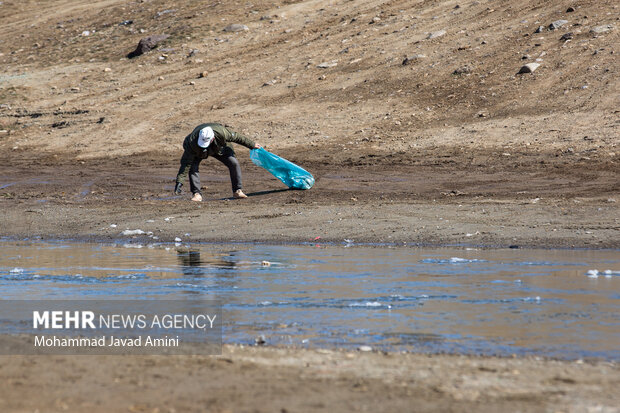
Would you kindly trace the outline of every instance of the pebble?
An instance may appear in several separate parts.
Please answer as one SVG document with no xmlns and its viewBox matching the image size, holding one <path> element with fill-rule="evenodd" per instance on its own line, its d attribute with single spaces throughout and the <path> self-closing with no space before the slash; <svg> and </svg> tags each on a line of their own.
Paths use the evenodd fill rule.
<svg viewBox="0 0 620 413">
<path fill-rule="evenodd" d="M 369 352 L 373 350 L 371 346 L 363 345 L 359 347 L 358 350 L 362 352 Z"/>
<path fill-rule="evenodd" d="M 568 21 L 566 20 L 557 20 L 553 22 L 548 26 L 549 30 L 554 30 L 558 29 L 564 25 L 568 23 Z"/>
<path fill-rule="evenodd" d="M 560 40 L 565 41 L 567 41 L 573 38 L 574 34 L 572 32 L 568 32 L 561 36 Z"/>
<path fill-rule="evenodd" d="M 568 7 L 566 11 L 568 13 L 574 12 L 575 10 L 575 8 L 573 7 Z"/>
<path fill-rule="evenodd" d="M 200 73 L 198 77 L 200 78 L 204 78 L 208 76 L 208 72 L 206 71 L 204 71 Z"/>
<path fill-rule="evenodd" d="M 440 31 L 433 32 L 428 35 L 427 39 L 432 39 L 440 37 L 445 35 L 446 33 L 446 31 L 444 30 L 438 30 Z"/>
<path fill-rule="evenodd" d="M 318 68 L 329 68 L 337 66 L 337 62 L 324 62 L 317 65 Z"/>
<path fill-rule="evenodd" d="M 518 73 L 519 74 L 529 73 L 533 73 L 540 65 L 539 63 L 529 63 L 523 66 L 522 66 Z"/>
<path fill-rule="evenodd" d="M 102 71 L 107 72 L 111 72 L 112 70 L 111 68 L 107 67 Z"/>
<path fill-rule="evenodd" d="M 543 26 L 539 26 L 534 33 L 536 34 L 541 33 L 545 30 L 545 27 Z"/>
<path fill-rule="evenodd" d="M 246 25 L 238 24 L 230 24 L 223 29 L 224 32 L 233 32 L 248 31 L 249 29 Z"/>
<path fill-rule="evenodd" d="M 80 90 L 80 88 L 78 87 L 72 87 L 71 86 L 70 91 L 75 92 L 79 92 Z"/>
<path fill-rule="evenodd" d="M 606 33 L 612 30 L 613 30 L 614 26 L 610 24 L 606 25 L 604 25 L 593 27 L 590 31 L 590 33 L 599 34 Z"/>
<path fill-rule="evenodd" d="M 414 55 L 406 57 L 405 58 L 402 63 L 402 65 L 407 65 L 411 63 L 416 60 L 425 58 L 426 56 L 422 54 L 418 54 Z"/>
<path fill-rule="evenodd" d="M 177 242 L 181 242 L 182 241 L 181 238 L 177 237 L 176 236 L 174 241 Z"/>
</svg>

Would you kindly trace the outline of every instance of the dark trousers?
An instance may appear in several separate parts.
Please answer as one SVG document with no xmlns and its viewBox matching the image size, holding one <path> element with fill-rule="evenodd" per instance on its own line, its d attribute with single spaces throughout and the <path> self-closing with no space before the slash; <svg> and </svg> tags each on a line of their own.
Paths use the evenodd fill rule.
<svg viewBox="0 0 620 413">
<path fill-rule="evenodd" d="M 232 151 L 226 151 L 221 155 L 211 155 L 227 166 L 229 170 L 232 187 L 233 192 L 242 188 L 241 175 L 241 169 L 238 161 Z M 192 193 L 201 193 L 201 189 L 199 171 L 199 165 L 202 159 L 198 158 L 194 158 L 191 162 L 191 165 L 189 171 L 189 175 L 190 189 Z"/>
</svg>

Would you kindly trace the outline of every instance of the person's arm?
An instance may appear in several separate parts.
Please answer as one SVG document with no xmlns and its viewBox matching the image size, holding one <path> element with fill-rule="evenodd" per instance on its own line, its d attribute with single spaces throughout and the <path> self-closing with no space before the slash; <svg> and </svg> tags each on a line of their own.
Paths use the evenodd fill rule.
<svg viewBox="0 0 620 413">
<path fill-rule="evenodd" d="M 193 155 L 185 150 L 181 159 L 181 165 L 176 178 L 176 182 L 174 191 L 177 195 L 181 193 L 181 187 L 183 182 L 187 176 L 190 168 L 193 161 Z"/>
<path fill-rule="evenodd" d="M 230 130 L 226 128 L 222 128 L 224 129 L 225 138 L 227 142 L 231 142 L 239 144 L 244 146 L 250 149 L 256 149 L 261 146 L 257 144 L 252 140 L 239 133 Z"/>
</svg>

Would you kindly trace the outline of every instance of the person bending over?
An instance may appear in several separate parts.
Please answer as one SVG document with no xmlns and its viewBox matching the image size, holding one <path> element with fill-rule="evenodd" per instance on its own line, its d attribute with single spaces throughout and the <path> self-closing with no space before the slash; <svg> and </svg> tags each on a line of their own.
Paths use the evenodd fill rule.
<svg viewBox="0 0 620 413">
<path fill-rule="evenodd" d="M 238 133 L 232 131 L 218 123 L 204 123 L 199 125 L 184 139 L 183 146 L 184 151 L 180 161 L 180 166 L 177 176 L 174 190 L 175 194 L 181 194 L 182 183 L 189 172 L 190 189 L 193 195 L 191 201 L 202 202 L 202 196 L 200 188 L 199 165 L 202 160 L 211 156 L 217 159 L 227 166 L 229 170 L 234 198 L 240 199 L 248 197 L 242 192 L 241 169 L 231 143 L 236 143 L 251 149 L 257 149 L 262 147 L 250 139 Z"/>
</svg>

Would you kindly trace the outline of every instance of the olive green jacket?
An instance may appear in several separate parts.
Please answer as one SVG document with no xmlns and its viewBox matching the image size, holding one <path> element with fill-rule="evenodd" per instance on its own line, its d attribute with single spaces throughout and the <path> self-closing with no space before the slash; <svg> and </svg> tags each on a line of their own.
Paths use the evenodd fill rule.
<svg viewBox="0 0 620 413">
<path fill-rule="evenodd" d="M 197 126 L 184 140 L 183 144 L 184 152 L 181 161 L 181 166 L 176 181 L 182 182 L 188 173 L 192 163 L 198 160 L 205 159 L 209 156 L 221 156 L 226 152 L 235 155 L 231 143 L 236 143 L 245 146 L 250 149 L 253 149 L 255 145 L 254 141 L 236 132 L 230 130 L 224 126 L 218 123 L 204 123 Z M 211 127 L 214 133 L 214 139 L 207 148 L 203 148 L 198 145 L 198 139 L 200 131 L 206 127 Z"/>
</svg>

